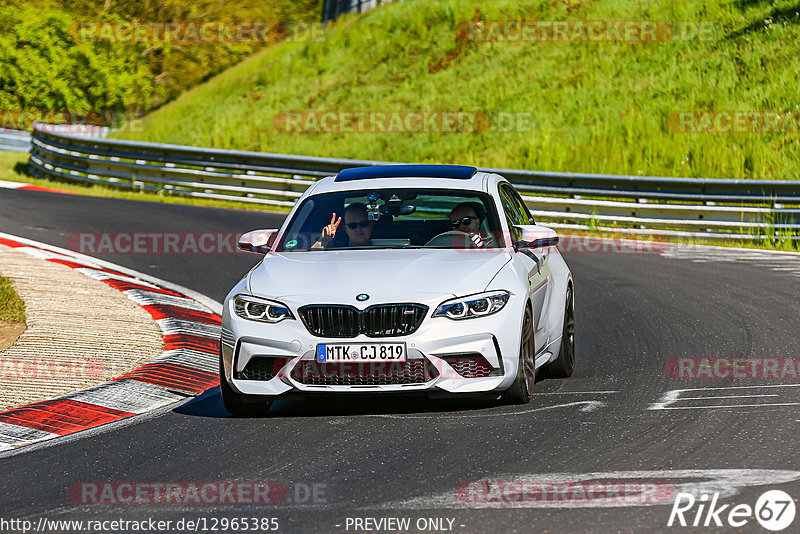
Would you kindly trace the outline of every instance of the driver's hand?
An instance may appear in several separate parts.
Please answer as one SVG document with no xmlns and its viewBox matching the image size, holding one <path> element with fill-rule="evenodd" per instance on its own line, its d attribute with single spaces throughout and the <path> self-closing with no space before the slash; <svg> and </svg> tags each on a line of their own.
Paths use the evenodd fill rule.
<svg viewBox="0 0 800 534">
<path fill-rule="evenodd" d="M 475 233 L 470 233 L 469 236 L 470 238 L 475 244 L 478 248 L 482 248 L 484 245 L 484 241 L 482 237 L 479 234 Z"/>
<path fill-rule="evenodd" d="M 327 246 L 331 242 L 335 235 L 337 231 L 338 227 L 341 222 L 342 218 L 336 218 L 336 213 L 334 212 L 331 219 L 330 224 L 325 226 L 322 230 L 321 236 L 319 241 L 323 246 Z"/>
</svg>

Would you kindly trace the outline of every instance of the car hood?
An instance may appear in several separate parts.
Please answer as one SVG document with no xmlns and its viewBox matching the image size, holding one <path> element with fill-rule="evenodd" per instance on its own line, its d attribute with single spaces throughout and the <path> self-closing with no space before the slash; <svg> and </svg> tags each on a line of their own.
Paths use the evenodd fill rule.
<svg viewBox="0 0 800 534">
<path fill-rule="evenodd" d="M 372 250 L 320 251 L 270 254 L 249 274 L 248 287 L 252 294 L 276 298 L 312 295 L 316 302 L 350 302 L 359 294 L 366 293 L 371 297 L 368 304 L 384 301 L 409 301 L 412 296 L 428 294 L 463 296 L 483 291 L 504 265 L 510 261 L 510 255 L 498 248 L 490 251 L 460 250 L 400 249 Z"/>
</svg>

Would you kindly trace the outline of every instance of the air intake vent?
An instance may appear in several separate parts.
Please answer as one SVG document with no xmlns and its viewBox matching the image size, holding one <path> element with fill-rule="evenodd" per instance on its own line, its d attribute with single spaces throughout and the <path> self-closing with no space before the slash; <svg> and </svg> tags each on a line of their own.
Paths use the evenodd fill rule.
<svg viewBox="0 0 800 534">
<path fill-rule="evenodd" d="M 354 386 L 420 384 L 430 381 L 438 376 L 438 372 L 433 364 L 426 359 L 412 359 L 405 362 L 375 362 L 319 363 L 314 360 L 303 360 L 296 365 L 292 371 L 291 377 L 298 382 L 309 385 L 331 385 Z"/>
<path fill-rule="evenodd" d="M 249 360 L 244 370 L 236 373 L 236 378 L 244 380 L 267 381 L 273 379 L 279 373 L 286 363 L 287 359 L 278 357 L 254 357 Z"/>
</svg>

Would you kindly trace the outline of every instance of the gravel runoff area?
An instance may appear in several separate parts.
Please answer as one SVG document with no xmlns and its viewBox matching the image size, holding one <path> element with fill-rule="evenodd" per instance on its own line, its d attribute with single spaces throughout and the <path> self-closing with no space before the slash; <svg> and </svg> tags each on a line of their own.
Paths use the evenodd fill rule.
<svg viewBox="0 0 800 534">
<path fill-rule="evenodd" d="M 146 310 L 127 298 L 125 294 L 72 268 L 45 260 L 0 244 L 0 274 L 11 280 L 15 289 L 26 305 L 26 329 L 11 347 L 0 352 L 0 410 L 7 409 L 51 398 L 107 381 L 150 361 L 162 354 L 163 344 L 162 332 Z"/>
</svg>

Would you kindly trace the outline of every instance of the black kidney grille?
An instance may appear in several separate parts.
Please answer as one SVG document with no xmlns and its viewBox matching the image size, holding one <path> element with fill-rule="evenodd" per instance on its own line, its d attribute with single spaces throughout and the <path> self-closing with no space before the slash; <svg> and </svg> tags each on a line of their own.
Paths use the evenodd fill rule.
<svg viewBox="0 0 800 534">
<path fill-rule="evenodd" d="M 362 315 L 364 325 L 362 330 L 366 335 L 374 337 L 408 335 L 417 330 L 427 311 L 427 307 L 413 304 L 393 304 L 391 305 L 376 305 L 365 310 Z"/>
<path fill-rule="evenodd" d="M 320 337 L 349 338 L 364 334 L 370 337 L 384 337 L 409 335 L 418 329 L 427 312 L 428 307 L 420 304 L 386 304 L 372 306 L 363 311 L 350 306 L 334 305 L 310 305 L 299 308 L 300 316 L 308 330 L 314 335 Z"/>
<path fill-rule="evenodd" d="M 324 337 L 356 337 L 359 333 L 360 323 L 359 318 L 360 314 L 358 310 L 354 308 L 345 306 L 319 306 L 313 305 L 299 308 L 300 315 L 308 330 L 314 335 Z"/>
</svg>

